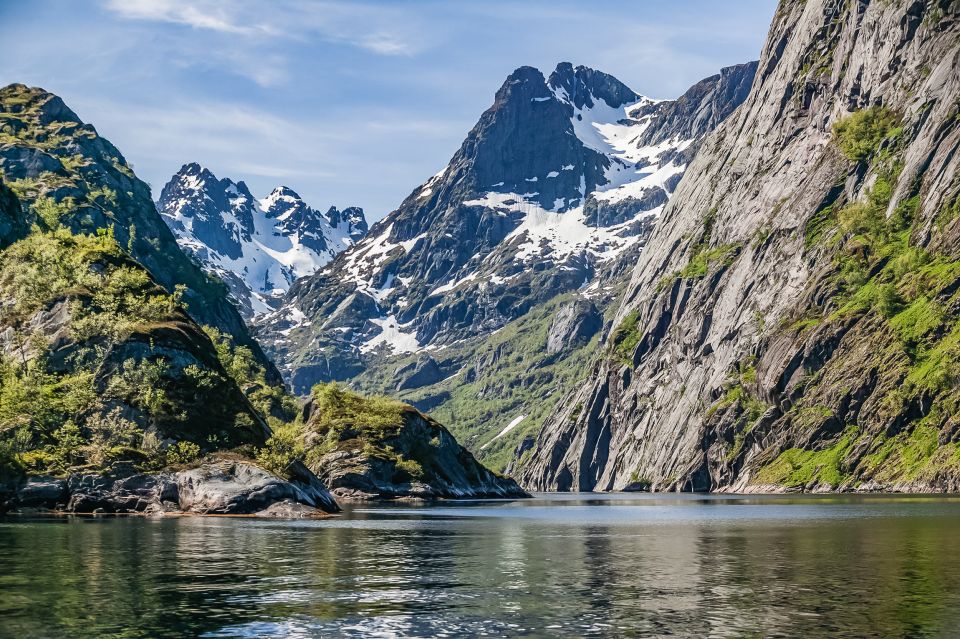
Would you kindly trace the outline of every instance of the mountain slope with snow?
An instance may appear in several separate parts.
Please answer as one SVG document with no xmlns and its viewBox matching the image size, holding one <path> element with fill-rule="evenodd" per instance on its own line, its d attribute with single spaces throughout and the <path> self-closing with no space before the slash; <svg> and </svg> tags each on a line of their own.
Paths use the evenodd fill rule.
<svg viewBox="0 0 960 639">
<path fill-rule="evenodd" d="M 413 191 L 397 209 L 372 228 L 368 235 L 312 276 L 293 285 L 281 309 L 262 318 L 259 335 L 297 389 L 304 390 L 324 379 L 349 379 L 365 368 L 367 356 L 434 350 L 499 328 L 559 294 L 580 289 L 602 295 L 595 276 L 612 262 L 639 250 L 694 152 L 699 138 L 737 106 L 749 89 L 756 64 L 735 66 L 697 84 L 695 93 L 674 102 L 657 101 L 639 95 L 611 75 L 562 62 L 547 79 L 534 67 L 521 67 L 510 75 L 446 168 Z M 696 105 L 697 120 L 685 126 L 678 126 L 679 104 Z"/>
<path fill-rule="evenodd" d="M 248 318 L 275 310 L 283 295 L 297 278 L 310 275 L 363 237 L 367 226 L 362 210 L 352 207 L 340 211 L 332 206 L 325 214 L 310 207 L 290 188 L 280 185 L 263 200 L 256 200 L 244 183 L 218 178 L 208 170 L 195 163 L 185 164 L 163 189 L 157 206 L 164 220 L 174 233 L 180 246 L 196 258 L 205 268 L 225 281 L 243 314 Z"/>
</svg>

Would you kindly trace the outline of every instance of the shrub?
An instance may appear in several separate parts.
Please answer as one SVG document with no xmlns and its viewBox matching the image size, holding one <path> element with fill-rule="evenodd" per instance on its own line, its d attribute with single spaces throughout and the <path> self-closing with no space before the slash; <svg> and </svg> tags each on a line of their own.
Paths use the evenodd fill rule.
<svg viewBox="0 0 960 639">
<path fill-rule="evenodd" d="M 639 312 L 635 310 L 627 314 L 617 326 L 614 330 L 610 338 L 614 353 L 625 363 L 632 364 L 633 353 L 639 343 L 641 338 L 638 325 L 639 321 Z"/>
<path fill-rule="evenodd" d="M 165 453 L 167 465 L 175 465 L 188 464 L 197 460 L 201 454 L 200 446 L 194 442 L 180 441 L 168 447 Z"/>
<path fill-rule="evenodd" d="M 277 475 L 283 477 L 287 476 L 290 467 L 295 463 L 304 459 L 305 453 L 303 442 L 303 426 L 294 422 L 276 427 L 264 447 L 257 452 L 257 460 L 264 468 Z"/>
<path fill-rule="evenodd" d="M 871 107 L 856 112 L 836 122 L 833 126 L 834 139 L 844 155 L 849 159 L 855 161 L 865 160 L 875 154 L 881 142 L 895 133 L 899 118 L 890 110 L 884 107 Z"/>
<path fill-rule="evenodd" d="M 425 473 L 421 465 L 417 462 L 413 460 L 409 460 L 399 456 L 395 463 L 396 469 L 400 472 L 405 474 L 412 479 L 419 480 L 423 478 Z"/>
</svg>

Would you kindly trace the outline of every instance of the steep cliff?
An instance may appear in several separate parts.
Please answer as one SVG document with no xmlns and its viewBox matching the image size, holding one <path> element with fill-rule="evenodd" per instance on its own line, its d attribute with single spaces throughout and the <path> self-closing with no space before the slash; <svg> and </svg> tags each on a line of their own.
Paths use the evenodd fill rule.
<svg viewBox="0 0 960 639">
<path fill-rule="evenodd" d="M 680 183 L 639 261 L 613 330 L 587 381 L 556 410 L 519 466 L 521 483 L 532 489 L 581 490 L 642 489 L 671 490 L 956 490 L 960 485 L 957 411 L 960 407 L 960 298 L 960 215 L 957 147 L 960 143 L 960 7 L 949 0 L 879 2 L 783 1 L 776 12 L 752 90 L 745 103 L 708 137 Z"/>
</svg>

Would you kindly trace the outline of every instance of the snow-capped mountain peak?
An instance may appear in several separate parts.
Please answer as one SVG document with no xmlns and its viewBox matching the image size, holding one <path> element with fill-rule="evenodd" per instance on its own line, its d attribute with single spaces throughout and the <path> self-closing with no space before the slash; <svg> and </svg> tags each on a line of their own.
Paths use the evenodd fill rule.
<svg viewBox="0 0 960 639">
<path fill-rule="evenodd" d="M 368 227 L 361 208 L 351 207 L 340 211 L 333 206 L 324 214 L 312 208 L 290 187 L 279 186 L 263 199 L 255 199 L 244 182 L 217 178 L 212 172 L 196 163 L 188 163 L 164 186 L 157 206 L 162 216 L 177 237 L 179 244 L 201 262 L 205 269 L 225 280 L 244 315 L 250 317 L 274 310 L 282 296 L 296 279 L 311 275 L 341 252 L 363 237 Z"/>
</svg>

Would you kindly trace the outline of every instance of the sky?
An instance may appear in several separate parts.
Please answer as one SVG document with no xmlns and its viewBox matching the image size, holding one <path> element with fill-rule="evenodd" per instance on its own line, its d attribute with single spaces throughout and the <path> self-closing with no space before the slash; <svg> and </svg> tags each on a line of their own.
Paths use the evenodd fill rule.
<svg viewBox="0 0 960 639">
<path fill-rule="evenodd" d="M 255 196 L 262 197 L 280 183 L 293 189 L 315 208 L 362 206 L 371 220 L 382 218 L 416 187 L 444 167 L 508 74 L 521 65 L 533 65 L 548 75 L 560 60 L 588 66 L 614 75 L 637 92 L 652 98 L 675 98 L 694 83 L 723 67 L 759 58 L 776 0 L 654 0 L 613 2 L 601 0 L 394 0 L 390 1 L 224 0 L 0 0 L 0 85 L 19 82 L 57 93 L 81 117 L 117 146 L 157 196 L 164 183 L 186 162 L 197 161 L 221 177 L 245 181 Z"/>
</svg>

